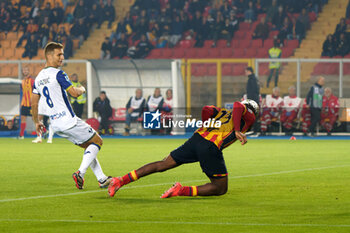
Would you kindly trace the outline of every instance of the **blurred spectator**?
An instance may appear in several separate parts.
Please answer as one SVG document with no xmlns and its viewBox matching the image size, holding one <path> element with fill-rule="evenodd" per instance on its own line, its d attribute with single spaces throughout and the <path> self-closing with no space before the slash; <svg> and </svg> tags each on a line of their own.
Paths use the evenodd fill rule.
<svg viewBox="0 0 350 233">
<path fill-rule="evenodd" d="M 278 80 L 279 74 L 280 62 L 270 62 L 269 65 L 270 74 L 269 74 L 266 85 L 267 89 L 269 86 L 269 84 L 273 75 L 275 75 L 275 81 L 274 79 L 275 87 L 279 86 L 278 85 Z M 283 51 L 279 48 L 277 40 L 276 41 L 275 39 L 273 48 L 270 48 L 268 52 L 269 54 L 269 58 L 276 59 L 281 58 L 282 52 Z"/>
<path fill-rule="evenodd" d="M 85 15 L 88 11 L 87 7 L 84 5 L 84 1 L 83 0 L 79 0 L 79 1 L 75 8 L 73 13 L 74 19 L 80 19 L 85 17 L 87 15 Z"/>
<path fill-rule="evenodd" d="M 230 47 L 232 38 L 233 38 L 234 32 L 235 30 L 232 24 L 230 24 L 230 20 L 227 18 L 226 17 L 225 22 L 222 28 L 221 33 L 221 38 L 226 40 L 227 41 L 226 43 L 227 47 Z"/>
<path fill-rule="evenodd" d="M 346 11 L 346 18 L 349 19 L 350 17 L 350 0 L 349 0 Z"/>
<path fill-rule="evenodd" d="M 255 22 L 256 16 L 256 9 L 253 2 L 251 1 L 249 1 L 248 5 L 248 9 L 245 10 L 244 14 L 245 22 L 252 23 L 254 20 Z"/>
<path fill-rule="evenodd" d="M 223 4 L 220 8 L 220 10 L 222 14 L 225 18 L 229 18 L 231 10 L 232 10 L 232 4 L 231 6 L 228 0 L 225 0 Z"/>
<path fill-rule="evenodd" d="M 278 10 L 277 1 L 278 0 L 272 0 L 272 1 L 271 5 L 267 8 L 266 15 L 266 20 L 267 22 L 271 22 L 273 19 Z"/>
<path fill-rule="evenodd" d="M 128 46 L 128 42 L 124 33 L 122 33 L 120 37 L 114 44 L 112 47 L 111 54 L 111 58 L 115 58 L 117 57 L 122 58 L 127 55 Z"/>
<path fill-rule="evenodd" d="M 30 17 L 34 19 L 35 18 L 37 17 L 40 11 L 40 2 L 37 0 L 35 1 L 34 1 L 33 5 L 30 11 Z"/>
<path fill-rule="evenodd" d="M 321 77 L 318 77 L 317 81 L 310 89 L 307 95 L 306 99 L 307 105 L 310 109 L 311 117 L 311 123 L 309 128 L 309 132 L 311 132 L 311 136 L 315 136 L 315 130 L 317 123 L 319 123 L 321 119 L 321 113 L 324 90 L 323 87 L 325 81 L 325 77 L 319 76 Z"/>
<path fill-rule="evenodd" d="M 273 87 L 273 91 L 272 95 L 266 95 L 266 97 L 264 101 L 263 102 L 263 112 L 261 118 L 261 134 L 262 136 L 266 135 L 266 130 L 267 132 L 268 128 L 272 121 L 275 121 L 279 119 L 281 111 L 281 107 L 283 103 L 283 99 L 279 96 L 280 94 L 280 89 L 276 86 L 274 89 Z"/>
<path fill-rule="evenodd" d="M 112 41 L 113 40 L 118 40 L 121 36 L 122 32 L 124 34 L 128 33 L 127 26 L 128 28 L 128 25 L 125 20 L 125 18 L 123 18 L 118 22 L 116 31 L 114 31 L 112 32 L 110 40 Z"/>
<path fill-rule="evenodd" d="M 100 119 L 100 130 L 101 134 L 111 133 L 111 130 L 109 130 L 109 124 L 110 126 L 109 117 L 113 116 L 112 115 L 112 108 L 110 104 L 110 102 L 107 96 L 105 91 L 101 91 L 99 97 L 96 98 L 93 104 L 93 110 L 94 112 L 98 112 Z"/>
<path fill-rule="evenodd" d="M 188 10 L 191 15 L 194 15 L 197 10 L 201 12 L 203 12 L 204 9 L 207 3 L 207 1 L 198 0 L 194 0 L 190 2 Z"/>
<path fill-rule="evenodd" d="M 235 13 L 231 12 L 230 15 L 229 19 L 230 23 L 230 25 L 231 25 L 233 29 L 233 33 L 238 30 L 239 24 L 239 22 L 237 18 Z"/>
<path fill-rule="evenodd" d="M 338 118 L 339 105 L 339 101 L 337 97 L 332 94 L 332 89 L 328 87 L 324 89 L 324 93 L 322 106 L 321 117 L 321 124 L 325 129 L 327 131 L 327 135 L 330 136 L 334 125 Z"/>
<path fill-rule="evenodd" d="M 207 29 L 208 24 L 207 19 L 206 17 L 203 17 L 202 20 L 199 30 L 196 35 L 196 42 L 194 46 L 195 47 L 203 47 L 204 43 L 204 42 L 207 38 L 208 34 Z"/>
<path fill-rule="evenodd" d="M 41 48 L 44 48 L 46 45 L 48 41 L 49 37 L 50 29 L 49 22 L 49 18 L 45 16 L 43 24 L 40 25 L 38 30 L 38 34 L 37 34 L 39 42 Z"/>
<path fill-rule="evenodd" d="M 87 17 L 87 23 L 89 24 L 89 28 L 90 28 L 95 24 L 97 24 L 97 26 L 99 29 L 103 21 L 103 18 L 101 9 L 98 4 L 94 3 L 91 8 L 90 12 Z"/>
<path fill-rule="evenodd" d="M 112 0 L 107 0 L 107 3 L 104 8 L 104 12 L 105 20 L 109 21 L 108 22 L 108 27 L 110 30 L 113 21 L 114 21 L 116 16 L 115 13 L 115 9 L 111 1 Z"/>
<path fill-rule="evenodd" d="M 182 21 L 181 21 L 179 16 L 176 16 L 174 21 L 172 22 L 171 26 L 171 30 L 169 40 L 169 45 L 170 47 L 174 47 L 181 38 L 184 31 L 184 25 Z"/>
<path fill-rule="evenodd" d="M 65 27 L 63 26 L 62 25 L 59 29 L 59 31 L 56 35 L 55 39 L 54 40 L 59 43 L 62 43 L 63 41 L 63 37 L 66 37 L 67 35 L 66 30 L 65 32 Z"/>
<path fill-rule="evenodd" d="M 22 46 L 22 43 L 24 39 L 29 40 L 32 34 L 33 36 L 38 30 L 38 25 L 34 23 L 34 20 L 32 19 L 30 19 L 26 29 L 22 36 L 20 38 L 16 45 L 17 48 L 21 46 Z"/>
<path fill-rule="evenodd" d="M 81 46 L 84 40 L 87 38 L 88 34 L 88 29 L 84 24 L 84 20 L 85 19 L 81 18 L 80 19 L 76 21 L 70 30 L 70 35 L 71 35 L 73 39 L 79 39 L 79 45 Z"/>
<path fill-rule="evenodd" d="M 35 34 L 31 34 L 29 39 L 28 39 L 26 44 L 25 46 L 25 50 L 23 54 L 22 53 L 22 58 L 29 57 L 29 59 L 31 59 L 35 56 L 37 55 L 38 47 L 38 41 L 36 40 L 36 36 Z"/>
<path fill-rule="evenodd" d="M 134 55 L 131 55 L 132 58 L 136 59 L 145 58 L 148 54 L 153 48 L 153 46 L 147 39 L 145 35 L 142 35 L 141 38 L 140 42 L 137 44 Z"/>
<path fill-rule="evenodd" d="M 338 41 L 337 40 L 336 51 L 336 55 L 338 55 L 344 57 L 349 51 L 349 42 L 346 38 L 344 33 L 343 33 L 339 35 L 341 36 L 340 37 Z"/>
<path fill-rule="evenodd" d="M 26 11 L 24 15 L 20 17 L 19 21 L 15 30 L 17 33 L 20 30 L 25 31 L 30 21 L 30 12 Z"/>
<path fill-rule="evenodd" d="M 57 3 L 56 1 L 55 6 L 52 10 L 52 18 L 53 16 L 52 23 L 54 23 L 59 24 L 63 22 L 64 14 L 64 9 L 60 6 L 58 2 Z"/>
<path fill-rule="evenodd" d="M 260 39 L 264 40 L 268 38 L 269 32 L 269 27 L 267 23 L 266 22 L 264 17 L 262 17 L 260 22 L 256 27 L 252 35 L 253 39 Z"/>
<path fill-rule="evenodd" d="M 126 114 L 125 129 L 124 136 L 129 136 L 130 134 L 130 128 L 131 122 L 135 121 L 140 117 L 142 116 L 143 111 L 145 107 L 145 100 L 142 96 L 142 90 L 138 88 L 135 92 L 135 96 L 130 97 L 130 98 L 126 105 Z"/>
<path fill-rule="evenodd" d="M 212 33 L 213 39 L 214 43 L 213 41 L 212 47 L 216 47 L 217 40 L 221 39 L 221 33 L 223 29 L 224 24 L 223 19 L 223 17 L 221 17 L 221 13 L 219 14 L 218 14 L 215 20 L 213 29 Z"/>
<path fill-rule="evenodd" d="M 164 100 L 162 110 L 162 118 L 166 124 L 167 126 L 172 125 L 168 123 L 172 120 L 173 100 L 173 96 L 172 89 L 168 89 L 166 92 L 166 97 Z M 168 135 L 171 133 L 172 127 L 168 127 L 166 128 L 164 133 Z"/>
<path fill-rule="evenodd" d="M 193 32 L 198 33 L 200 30 L 201 25 L 202 21 L 202 16 L 200 11 L 196 11 L 194 16 L 190 22 L 190 28 Z"/>
<path fill-rule="evenodd" d="M 105 39 L 103 43 L 102 43 L 100 55 L 100 59 L 110 59 L 112 47 L 110 40 L 109 42 L 109 37 L 105 37 Z"/>
<path fill-rule="evenodd" d="M 287 35 L 287 39 L 291 40 L 294 39 L 298 39 L 299 41 L 299 42 L 303 39 L 304 39 L 306 31 L 304 24 L 298 19 L 292 18 L 292 29 L 291 34 L 289 34 Z"/>
<path fill-rule="evenodd" d="M 14 126 L 13 120 L 9 120 L 8 119 L 7 124 L 4 129 L 4 131 L 13 131 L 18 129 L 16 128 L 18 127 Z"/>
<path fill-rule="evenodd" d="M 6 8 L 4 4 L 4 2 L 1 3 L 0 14 L 0 32 L 3 31 L 6 35 L 12 28 L 12 24 L 10 14 Z"/>
<path fill-rule="evenodd" d="M 65 59 L 68 59 L 73 56 L 73 42 L 72 38 L 68 35 L 64 37 L 63 36 L 64 49 L 64 53 Z"/>
<path fill-rule="evenodd" d="M 347 27 L 346 23 L 346 19 L 345 18 L 341 18 L 340 22 L 337 24 L 336 29 L 333 35 L 334 36 L 336 41 L 340 39 L 340 36 L 341 34 L 346 32 Z"/>
<path fill-rule="evenodd" d="M 328 38 L 324 41 L 323 46 L 322 56 L 327 56 L 331 57 L 335 56 L 335 49 L 336 45 L 332 34 L 330 34 L 326 37 Z"/>
<path fill-rule="evenodd" d="M 305 8 L 303 9 L 302 9 L 301 13 L 298 18 L 299 21 L 304 25 L 305 31 L 309 29 L 310 29 L 310 22 L 309 15 Z"/>
<path fill-rule="evenodd" d="M 281 46 L 284 46 L 284 42 L 288 35 L 291 34 L 292 34 L 293 26 L 290 22 L 288 17 L 285 17 L 284 19 L 283 26 L 280 28 L 279 33 L 277 37 Z"/>
<path fill-rule="evenodd" d="M 279 30 L 283 27 L 284 21 L 287 16 L 282 5 L 278 7 L 278 11 L 277 12 L 274 16 L 272 20 L 273 28 L 273 29 L 278 30 Z"/>
<path fill-rule="evenodd" d="M 38 12 L 38 16 L 37 14 L 38 19 L 37 23 L 40 24 L 42 23 L 38 21 L 42 20 L 42 22 L 44 18 L 47 17 L 49 18 L 50 22 L 51 25 L 53 21 L 52 20 L 54 19 L 51 8 L 51 4 L 48 2 L 47 2 L 44 9 Z"/>
<path fill-rule="evenodd" d="M 294 86 L 290 86 L 288 89 L 289 95 L 284 97 L 283 102 L 283 110 L 281 115 L 281 119 L 282 125 L 284 128 L 286 135 L 292 135 L 293 131 L 292 127 L 294 122 L 297 117 L 299 110 L 301 102 L 301 100 L 298 96 L 297 98 L 295 88 Z"/>
<path fill-rule="evenodd" d="M 78 97 L 74 97 L 70 96 L 70 102 L 76 115 L 80 118 L 81 118 L 83 113 L 84 105 L 86 102 L 86 92 Z M 78 81 L 78 75 L 75 73 L 73 73 L 70 78 L 71 78 L 72 85 L 75 87 L 79 87 L 83 85 Z"/>
</svg>

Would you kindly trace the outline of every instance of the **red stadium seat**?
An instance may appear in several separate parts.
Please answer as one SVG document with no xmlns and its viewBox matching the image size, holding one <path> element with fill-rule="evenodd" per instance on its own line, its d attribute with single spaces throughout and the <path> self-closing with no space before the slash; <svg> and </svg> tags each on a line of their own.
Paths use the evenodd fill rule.
<svg viewBox="0 0 350 233">
<path fill-rule="evenodd" d="M 208 67 L 208 75 L 211 76 L 216 76 L 217 75 L 217 71 L 216 64 L 209 64 Z"/>
<path fill-rule="evenodd" d="M 211 58 L 219 58 L 220 56 L 219 51 L 221 50 L 217 48 L 211 48 L 209 49 L 208 50 L 208 57 Z"/>
<path fill-rule="evenodd" d="M 149 59 L 156 59 L 161 57 L 161 54 L 162 50 L 160 49 L 155 49 L 151 50 L 151 51 L 147 57 Z"/>
<path fill-rule="evenodd" d="M 268 58 L 269 57 L 268 54 L 268 50 L 264 48 L 260 48 L 257 53 L 256 56 L 258 58 Z"/>
<path fill-rule="evenodd" d="M 240 46 L 238 47 L 243 48 L 249 48 L 251 45 L 251 40 L 242 40 L 239 42 Z"/>
<path fill-rule="evenodd" d="M 185 58 L 195 58 L 196 56 L 196 50 L 198 49 L 194 48 L 189 48 L 185 50 Z"/>
<path fill-rule="evenodd" d="M 205 64 L 199 64 L 196 68 L 197 77 L 198 76 L 203 76 L 207 75 L 208 70 L 207 69 L 207 65 Z"/>
<path fill-rule="evenodd" d="M 163 48 L 162 51 L 161 58 L 168 59 L 172 57 L 173 53 L 173 49 L 167 48 Z"/>
<path fill-rule="evenodd" d="M 283 48 L 282 49 L 282 53 L 281 57 L 283 58 L 287 58 L 293 55 L 294 49 L 295 48 L 285 47 Z"/>
<path fill-rule="evenodd" d="M 254 48 L 261 48 L 263 44 L 261 39 L 256 39 L 252 40 L 252 42 L 251 47 Z"/>
<path fill-rule="evenodd" d="M 198 50 L 197 48 L 196 57 L 199 58 L 207 58 L 208 56 L 208 49 L 206 48 L 199 48 Z"/>
<path fill-rule="evenodd" d="M 228 48 L 224 49 L 220 49 L 220 57 L 223 58 L 231 58 L 233 54 L 233 49 L 231 48 Z"/>
<path fill-rule="evenodd" d="M 346 75 L 350 75 L 350 63 L 344 63 L 343 66 L 343 74 Z"/>
<path fill-rule="evenodd" d="M 248 48 L 247 50 L 246 48 L 245 57 L 248 58 L 255 58 L 257 53 L 257 49 L 255 48 Z"/>
<path fill-rule="evenodd" d="M 240 40 L 245 39 L 246 32 L 245 31 L 241 31 L 240 30 L 236 31 L 234 35 L 234 39 L 236 39 Z"/>
<path fill-rule="evenodd" d="M 287 47 L 293 48 L 297 48 L 299 45 L 299 41 L 295 39 L 296 40 L 287 40 Z"/>
<path fill-rule="evenodd" d="M 204 48 L 211 48 L 214 42 L 213 40 L 205 40 L 204 43 Z"/>
<path fill-rule="evenodd" d="M 236 76 L 245 75 L 245 68 L 248 66 L 245 64 L 233 64 L 233 75 Z"/>
<path fill-rule="evenodd" d="M 185 49 L 181 48 L 177 48 L 175 49 L 174 50 L 174 54 L 173 52 L 172 58 L 176 58 L 179 59 L 184 58 L 185 54 Z"/>
<path fill-rule="evenodd" d="M 265 41 L 264 39 L 263 46 L 264 48 L 268 48 L 269 49 L 273 47 L 274 45 L 274 40 L 272 39 L 266 39 Z"/>
<path fill-rule="evenodd" d="M 233 50 L 233 56 L 231 57 L 238 58 L 243 58 L 245 54 L 244 48 L 238 48 Z"/>
<path fill-rule="evenodd" d="M 226 48 L 227 46 L 227 41 L 225 40 L 218 40 L 216 46 L 218 48 Z"/>
<path fill-rule="evenodd" d="M 232 68 L 232 64 L 226 64 L 228 63 L 222 65 L 222 75 L 227 76 L 231 76 L 233 73 Z"/>
<path fill-rule="evenodd" d="M 316 21 L 317 17 L 316 13 L 314 12 L 309 12 L 309 16 L 310 22 L 312 22 Z"/>
<path fill-rule="evenodd" d="M 239 25 L 239 30 L 244 31 L 248 31 L 252 28 L 251 27 L 250 23 L 245 22 L 241 22 Z"/>
<path fill-rule="evenodd" d="M 240 46 L 240 40 L 237 40 L 235 39 L 231 41 L 231 47 L 235 48 L 239 48 Z"/>
<path fill-rule="evenodd" d="M 192 41 L 190 40 L 181 40 L 179 43 L 179 47 L 184 48 L 191 48 L 192 46 Z"/>
</svg>

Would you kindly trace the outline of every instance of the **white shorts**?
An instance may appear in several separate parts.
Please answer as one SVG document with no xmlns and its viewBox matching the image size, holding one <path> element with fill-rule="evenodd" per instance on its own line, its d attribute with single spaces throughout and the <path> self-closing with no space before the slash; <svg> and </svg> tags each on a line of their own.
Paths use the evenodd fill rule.
<svg viewBox="0 0 350 233">
<path fill-rule="evenodd" d="M 70 141 L 77 145 L 83 144 L 84 143 L 90 140 L 96 133 L 96 131 L 89 125 L 85 122 L 79 118 L 77 118 L 77 122 L 75 126 L 66 130 L 62 131 L 54 131 L 60 136 L 66 138 Z"/>
</svg>

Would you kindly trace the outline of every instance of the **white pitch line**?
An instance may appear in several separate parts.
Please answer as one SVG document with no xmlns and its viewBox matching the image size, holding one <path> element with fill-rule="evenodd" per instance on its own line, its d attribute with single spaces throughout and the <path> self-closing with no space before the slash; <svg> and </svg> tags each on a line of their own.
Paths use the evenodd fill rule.
<svg viewBox="0 0 350 233">
<path fill-rule="evenodd" d="M 242 178 L 257 177 L 273 175 L 284 174 L 302 172 L 307 171 L 322 170 L 336 168 L 345 167 L 349 167 L 350 165 L 339 165 L 337 166 L 320 167 L 316 168 L 310 168 L 294 170 L 281 171 L 277 172 L 266 173 L 237 176 L 229 177 L 229 179 L 237 179 Z M 25 197 L 21 198 L 5 199 L 0 200 L 0 203 L 10 202 L 17 201 L 25 200 L 38 199 L 55 197 L 70 196 L 76 195 L 93 193 L 105 191 L 107 190 L 103 189 L 101 190 L 83 191 L 71 193 L 61 194 L 43 195 L 39 196 Z M 175 182 L 170 182 L 166 183 L 162 183 L 145 185 L 141 185 L 129 186 L 121 188 L 122 189 L 128 189 L 141 188 L 158 186 L 175 184 L 173 183 Z M 208 180 L 201 179 L 203 180 L 197 180 L 183 181 L 182 183 L 200 182 L 204 182 Z"/>
<path fill-rule="evenodd" d="M 289 223 L 283 224 L 284 223 L 279 224 L 267 223 L 249 223 L 227 222 L 195 222 L 161 221 L 150 221 L 116 220 L 78 220 L 66 219 L 68 220 L 60 219 L 54 220 L 38 219 L 0 219 L 0 222 L 40 222 L 44 223 L 46 222 L 50 223 L 54 222 L 71 223 L 90 223 L 113 224 L 120 224 L 124 223 L 129 224 L 163 224 L 186 225 L 210 225 L 233 226 L 266 226 L 289 227 L 324 227 L 331 228 L 329 227 L 338 228 L 349 228 L 350 226 L 349 224 L 311 224 L 313 223 L 307 224 L 300 223 L 292 224 L 294 223 L 288 224 Z"/>
</svg>

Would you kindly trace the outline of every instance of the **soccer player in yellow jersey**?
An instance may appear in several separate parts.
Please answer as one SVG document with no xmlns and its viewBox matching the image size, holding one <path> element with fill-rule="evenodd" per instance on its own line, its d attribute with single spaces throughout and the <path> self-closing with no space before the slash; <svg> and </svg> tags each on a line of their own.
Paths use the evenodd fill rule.
<svg viewBox="0 0 350 233">
<path fill-rule="evenodd" d="M 223 157 L 222 150 L 232 144 L 238 139 L 242 145 L 246 144 L 247 140 L 245 132 L 249 130 L 254 123 L 259 113 L 259 106 L 254 100 L 246 100 L 241 102 L 235 102 L 232 111 L 222 108 L 218 108 L 214 106 L 205 106 L 202 110 L 202 122 L 211 119 L 221 122 L 221 126 L 217 128 L 213 127 L 202 127 L 197 130 L 190 139 L 186 141 L 183 145 L 171 152 L 166 158 L 161 161 L 150 163 L 121 177 L 114 177 L 109 185 L 108 190 L 110 196 L 114 196 L 117 191 L 123 186 L 140 178 L 158 172 L 162 172 L 176 167 L 180 165 L 188 163 L 199 162 L 203 172 L 210 178 L 210 183 L 199 186 L 183 186 L 179 183 L 176 183 L 160 197 L 167 198 L 175 196 L 203 196 L 222 195 L 227 192 L 227 172 L 225 162 Z"/>
</svg>

